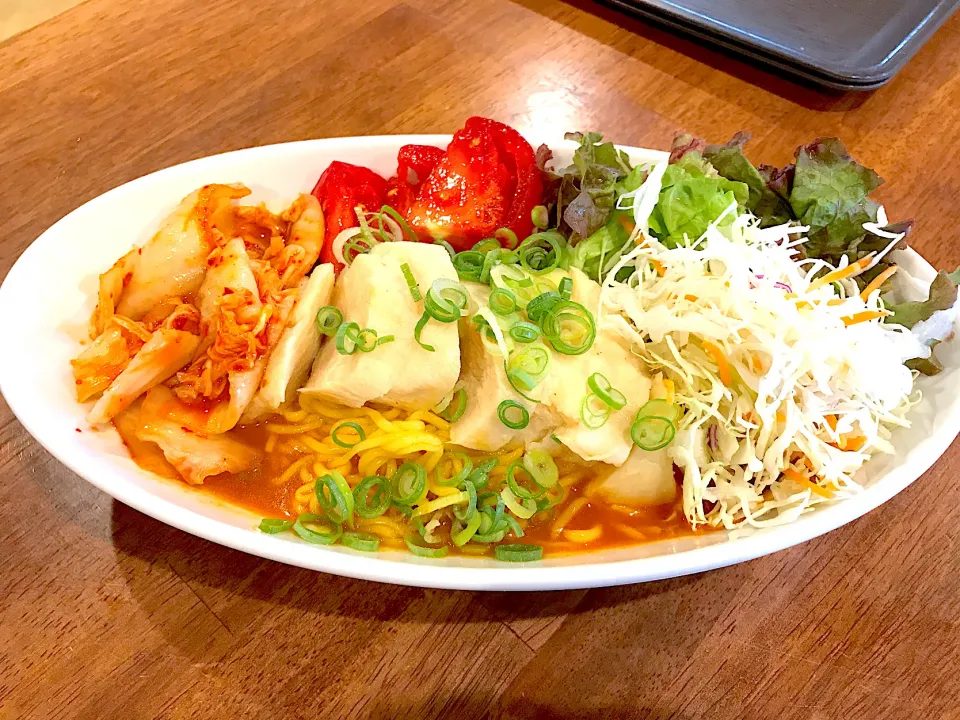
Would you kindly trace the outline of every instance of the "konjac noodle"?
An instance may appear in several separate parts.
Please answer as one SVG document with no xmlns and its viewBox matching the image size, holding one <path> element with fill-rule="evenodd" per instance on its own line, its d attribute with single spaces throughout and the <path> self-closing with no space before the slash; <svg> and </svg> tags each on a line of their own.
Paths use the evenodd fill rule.
<svg viewBox="0 0 960 720">
<path fill-rule="evenodd" d="M 642 152 L 636 162 L 596 133 L 574 134 L 573 164 L 554 168 L 546 146 L 536 151 L 508 125 L 471 117 L 445 148 L 403 145 L 390 180 L 366 168 L 335 160 L 323 172 L 315 188 L 281 209 L 239 202 L 251 193 L 242 185 L 207 185 L 185 197 L 149 242 L 130 251 L 102 275 L 90 342 L 73 362 L 79 402 L 91 401 L 90 425 L 113 423 L 141 467 L 183 481 L 262 515 L 259 531 L 319 545 L 340 544 L 360 552 L 400 548 L 431 559 L 457 553 L 523 562 L 554 554 L 628 545 L 712 530 L 777 525 L 859 491 L 857 472 L 874 454 L 894 452 L 891 436 L 920 398 L 913 385 L 918 374 L 939 372 L 934 347 L 953 332 L 958 274 L 940 273 L 929 287 L 911 277 L 895 262 L 909 227 L 888 223 L 883 209 L 867 196 L 881 181 L 832 138 L 798 148 L 793 166 L 757 169 L 742 155 L 743 135 L 720 147 L 682 135 L 670 153 Z"/>
</svg>

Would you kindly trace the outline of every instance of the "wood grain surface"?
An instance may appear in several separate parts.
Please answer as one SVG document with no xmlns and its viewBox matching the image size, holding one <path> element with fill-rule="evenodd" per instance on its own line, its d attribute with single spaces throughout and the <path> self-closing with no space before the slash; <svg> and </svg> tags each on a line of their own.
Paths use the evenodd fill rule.
<svg viewBox="0 0 960 720">
<path fill-rule="evenodd" d="M 958 534 L 960 447 L 954 445 L 930 472 L 879 510 L 822 538 L 747 564 L 671 581 L 593 591 L 514 595 L 434 591 L 373 584 L 299 570 L 227 550 L 165 526 L 115 502 L 62 467 L 24 432 L 5 405 L 0 406 L 0 718 L 675 718 L 936 719 L 960 717 L 960 568 Z M 960 264 L 956 225 L 960 215 L 960 15 L 946 24 L 891 84 L 871 94 L 824 95 L 586 3 L 527 0 L 208 1 L 184 0 L 90 0 L 0 45 L 0 271 L 3 275 L 32 239 L 65 213 L 118 184 L 173 163 L 246 146 L 325 136 L 454 130 L 469 114 L 488 114 L 534 134 L 597 128 L 621 143 L 665 147 L 679 128 L 722 141 L 739 129 L 753 129 L 752 157 L 783 164 L 798 143 L 835 133 L 888 180 L 879 193 L 894 217 L 916 217 L 915 246 L 943 268 Z"/>
</svg>

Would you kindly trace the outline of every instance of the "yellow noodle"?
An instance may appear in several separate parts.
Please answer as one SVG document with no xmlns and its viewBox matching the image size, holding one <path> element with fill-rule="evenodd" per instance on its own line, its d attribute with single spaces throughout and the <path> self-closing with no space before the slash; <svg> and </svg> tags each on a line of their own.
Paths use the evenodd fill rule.
<svg viewBox="0 0 960 720">
<path fill-rule="evenodd" d="M 638 530 L 629 526 L 621 524 L 617 524 L 613 526 L 623 534 L 633 539 L 643 541 L 648 539 L 647 536 Z"/>
<path fill-rule="evenodd" d="M 274 481 L 277 485 L 281 485 L 285 483 L 293 477 L 295 473 L 296 473 L 312 459 L 311 456 L 304 456 L 293 463 Z"/>
<path fill-rule="evenodd" d="M 268 436 L 264 446 L 264 450 L 266 453 L 270 453 L 274 451 L 277 441 L 277 435 L 273 434 L 268 435 Z"/>
<path fill-rule="evenodd" d="M 603 530 L 602 525 L 598 524 L 587 530 L 578 530 L 564 529 L 563 534 L 566 539 L 578 543 L 589 543 L 597 540 L 602 536 Z"/>
<path fill-rule="evenodd" d="M 587 498 L 579 497 L 571 502 L 568 506 L 561 511 L 552 524 L 550 534 L 553 539 L 558 538 L 565 527 L 573 518 L 580 509 L 588 503 Z"/>
</svg>

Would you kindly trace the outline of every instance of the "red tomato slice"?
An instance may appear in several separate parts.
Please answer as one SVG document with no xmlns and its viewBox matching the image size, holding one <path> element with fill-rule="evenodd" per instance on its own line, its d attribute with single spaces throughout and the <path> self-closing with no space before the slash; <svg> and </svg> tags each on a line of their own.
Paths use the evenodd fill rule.
<svg viewBox="0 0 960 720">
<path fill-rule="evenodd" d="M 369 211 L 378 211 L 386 202 L 387 182 L 379 175 L 367 168 L 338 161 L 333 161 L 320 177 L 312 193 L 320 201 L 326 225 L 324 242 L 320 257 L 322 263 L 333 263 L 338 273 L 344 266 L 335 259 L 332 248 L 333 241 L 342 230 L 359 225 L 355 209 L 360 206 Z"/>
</svg>

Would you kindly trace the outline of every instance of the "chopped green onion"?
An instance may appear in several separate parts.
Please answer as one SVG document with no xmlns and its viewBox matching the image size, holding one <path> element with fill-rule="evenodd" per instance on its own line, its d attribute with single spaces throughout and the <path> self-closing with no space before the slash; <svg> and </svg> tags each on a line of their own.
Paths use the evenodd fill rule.
<svg viewBox="0 0 960 720">
<path fill-rule="evenodd" d="M 490 294 L 488 304 L 495 314 L 502 316 L 507 316 L 515 312 L 518 308 L 517 299 L 514 293 L 508 289 L 500 288 L 494 288 Z"/>
<path fill-rule="evenodd" d="M 548 489 L 544 496 L 538 498 L 537 503 L 538 511 L 546 510 L 552 508 L 562 502 L 566 497 L 566 490 L 558 484 L 553 487 Z"/>
<path fill-rule="evenodd" d="M 528 562 L 541 560 L 543 556 L 543 548 L 537 545 L 516 543 L 518 544 L 507 544 L 497 545 L 494 550 L 495 558 L 502 561 L 515 562 Z"/>
<path fill-rule="evenodd" d="M 425 343 L 420 339 L 424 328 L 430 319 L 430 315 L 426 312 L 423 312 L 415 327 L 414 336 L 415 341 L 425 350 L 431 352 L 435 352 L 435 347 Z"/>
<path fill-rule="evenodd" d="M 414 302 L 418 302 L 422 300 L 422 295 L 417 282 L 408 263 L 403 263 L 401 266 L 401 270 L 403 274 L 409 291 Z"/>
<path fill-rule="evenodd" d="M 473 251 L 482 253 L 486 253 L 492 251 L 497 251 L 501 249 L 501 245 L 499 241 L 493 238 L 486 238 L 476 243 L 471 249 Z"/>
<path fill-rule="evenodd" d="M 563 299 L 570 299 L 572 294 L 572 288 L 573 282 L 571 277 L 563 277 L 559 284 L 558 291 Z"/>
<path fill-rule="evenodd" d="M 523 429 L 528 425 L 530 420 L 529 413 L 523 405 L 513 400 L 503 400 L 499 405 L 497 412 L 500 420 L 504 425 L 511 429 Z"/>
<path fill-rule="evenodd" d="M 438 485 L 453 487 L 457 486 L 461 483 L 465 482 L 473 471 L 473 460 L 463 452 L 452 452 L 450 453 L 445 453 L 435 468 L 435 479 Z M 441 478 L 440 471 L 444 458 L 456 458 L 460 460 L 462 465 L 461 470 L 451 477 L 447 479 Z"/>
<path fill-rule="evenodd" d="M 460 529 L 451 533 L 451 540 L 457 547 L 461 547 L 471 540 L 476 534 L 480 526 L 484 516 L 479 512 L 475 512 L 469 518 L 464 526 Z"/>
<path fill-rule="evenodd" d="M 446 241 L 441 238 L 434 238 L 432 243 L 439 245 L 445 249 L 449 255 L 452 260 L 457 254 L 454 248 Z"/>
<path fill-rule="evenodd" d="M 528 272 L 534 275 L 544 275 L 559 267 L 564 258 L 565 248 L 565 240 L 562 235 L 554 231 L 533 234 L 523 241 L 518 249 L 518 253 L 521 266 Z"/>
<path fill-rule="evenodd" d="M 320 506 L 331 520 L 337 523 L 345 523 L 352 517 L 354 510 L 354 500 L 352 491 L 343 476 L 338 471 L 332 471 L 326 475 L 317 478 L 315 484 L 315 495 Z"/>
<path fill-rule="evenodd" d="M 511 387 L 515 392 L 526 400 L 539 405 L 540 401 L 528 395 L 536 386 L 538 379 L 521 369 L 510 368 L 506 359 L 504 362 L 504 372 Z"/>
<path fill-rule="evenodd" d="M 341 543 L 345 546 L 359 551 L 368 552 L 374 552 L 379 549 L 380 542 L 380 538 L 370 533 L 362 532 L 344 532 L 341 538 Z"/>
<path fill-rule="evenodd" d="M 608 379 L 601 373 L 595 372 L 588 378 L 587 383 L 590 388 L 602 401 L 615 410 L 622 409 L 626 404 L 626 398 L 620 391 L 612 387 Z"/>
<path fill-rule="evenodd" d="M 593 344 L 597 333 L 596 324 L 592 314 L 582 304 L 569 300 L 561 300 L 550 308 L 542 317 L 539 322 L 542 332 L 554 350 L 566 355 L 579 355 L 588 351 Z"/>
<path fill-rule="evenodd" d="M 540 330 L 538 326 L 532 323 L 524 321 L 518 321 L 509 329 L 508 334 L 516 341 L 520 343 L 530 343 L 536 341 L 540 336 Z"/>
<path fill-rule="evenodd" d="M 259 530 L 264 533 L 269 534 L 277 534 L 285 531 L 293 527 L 294 521 L 278 518 L 263 518 L 259 525 Z"/>
<path fill-rule="evenodd" d="M 547 228 L 549 224 L 549 213 L 547 209 L 544 205 L 535 205 L 531 212 L 531 220 L 534 226 L 540 230 L 543 230 Z"/>
<path fill-rule="evenodd" d="M 544 316 L 555 306 L 563 301 L 559 293 L 552 291 L 547 291 L 533 298 L 526 306 L 526 312 L 530 321 L 534 323 L 540 323 Z"/>
<path fill-rule="evenodd" d="M 378 345 L 377 332 L 371 328 L 363 328 L 357 335 L 357 342 L 356 346 L 359 351 L 367 353 L 373 351 Z"/>
<path fill-rule="evenodd" d="M 483 283 L 489 283 L 491 278 L 491 273 L 494 267 L 501 265 L 511 265 L 517 261 L 517 254 L 513 251 L 502 249 L 492 250 L 486 253 L 479 278 L 479 281 Z"/>
<path fill-rule="evenodd" d="M 451 323 L 456 321 L 461 317 L 461 313 L 469 305 L 469 295 L 463 285 L 456 281 L 441 278 L 434 281 L 427 293 L 424 303 L 425 312 L 431 317 L 442 323 Z"/>
<path fill-rule="evenodd" d="M 591 429 L 597 429 L 603 426 L 609 418 L 611 413 L 611 408 L 593 393 L 587 393 L 582 400 L 580 415 L 582 424 Z"/>
<path fill-rule="evenodd" d="M 559 471 L 553 457 L 548 453 L 542 450 L 533 449 L 526 452 L 522 460 L 523 467 L 530 475 L 536 484 L 547 489 L 556 486 L 559 480 Z"/>
<path fill-rule="evenodd" d="M 384 514 L 390 506 L 391 500 L 391 484 L 389 478 L 373 475 L 362 480 L 353 490 L 355 509 L 359 516 L 366 519 L 376 518 Z M 371 491 L 374 492 L 371 500 Z"/>
<path fill-rule="evenodd" d="M 468 497 L 466 507 L 461 510 L 460 503 L 454 506 L 453 511 L 456 518 L 462 521 L 466 521 L 472 518 L 477 512 L 477 492 L 476 487 L 471 483 L 467 482 L 464 484 Z"/>
<path fill-rule="evenodd" d="M 338 446 L 349 449 L 358 443 L 364 441 L 366 438 L 365 432 L 361 426 L 355 422 L 344 422 L 336 426 L 331 433 L 331 438 Z M 354 430 L 358 436 L 358 440 L 354 442 L 345 441 L 339 437 L 340 432 L 348 428 Z"/>
<path fill-rule="evenodd" d="M 544 494 L 545 489 L 538 484 L 532 474 L 527 471 L 521 459 L 509 464 L 506 473 L 506 482 L 513 495 L 524 500 L 537 498 Z M 516 473 L 521 470 L 529 476 L 535 489 L 529 489 L 523 486 Z"/>
<path fill-rule="evenodd" d="M 377 346 L 389 343 L 394 341 L 395 339 L 394 335 L 390 334 L 392 335 L 387 335 L 379 337 L 377 341 Z"/>
<path fill-rule="evenodd" d="M 452 262 L 460 279 L 476 282 L 480 282 L 481 274 L 484 266 L 485 256 L 483 253 L 473 250 L 457 253 L 454 257 Z"/>
<path fill-rule="evenodd" d="M 638 411 L 637 417 L 654 416 L 663 417 L 668 419 L 675 423 L 679 422 L 681 415 L 681 409 L 675 404 L 669 403 L 663 399 L 653 399 L 644 404 Z"/>
<path fill-rule="evenodd" d="M 669 445 L 674 439 L 676 432 L 676 426 L 670 419 L 658 416 L 642 416 L 635 420 L 630 429 L 631 438 L 636 445 L 646 451 L 656 451 Z"/>
<path fill-rule="evenodd" d="M 451 423 L 455 422 L 463 416 L 467 406 L 467 394 L 464 388 L 460 387 L 455 391 L 450 403 L 440 414 L 441 417 Z"/>
<path fill-rule="evenodd" d="M 503 487 L 500 493 L 507 508 L 517 516 L 522 519 L 529 519 L 537 510 L 537 506 L 535 500 L 531 498 L 525 500 L 521 503 L 519 499 L 514 495 L 510 487 Z"/>
<path fill-rule="evenodd" d="M 506 248 L 511 250 L 517 247 L 518 243 L 518 238 L 515 232 L 508 228 L 500 228 L 494 232 L 494 237 L 503 244 Z"/>
<path fill-rule="evenodd" d="M 554 434 L 551 434 L 550 437 L 553 441 L 559 444 L 561 444 L 561 440 Z"/>
<path fill-rule="evenodd" d="M 321 334 L 327 336 L 334 336 L 343 322 L 343 316 L 339 309 L 333 306 L 323 306 L 318 312 L 316 316 L 316 323 Z"/>
<path fill-rule="evenodd" d="M 335 340 L 338 353 L 342 355 L 351 355 L 356 352 L 359 339 L 360 327 L 356 322 L 342 322 L 337 331 Z"/>
<path fill-rule="evenodd" d="M 383 205 L 379 215 L 388 215 L 400 228 L 403 237 L 412 242 L 416 242 L 420 240 L 413 229 L 398 211 L 388 205 Z M 381 217 L 381 227 L 384 224 Z"/>
<path fill-rule="evenodd" d="M 340 539 L 342 532 L 342 525 L 338 523 L 332 523 L 322 516 L 310 513 L 300 514 L 293 526 L 293 530 L 304 540 L 311 543 L 325 545 L 332 545 Z M 324 528 L 323 532 L 307 527 L 307 523 Z"/>
<path fill-rule="evenodd" d="M 430 546 L 422 544 L 417 536 L 409 535 L 403 538 L 410 551 L 415 555 L 428 558 L 440 558 L 445 557 L 448 553 L 450 549 L 446 546 Z"/>
<path fill-rule="evenodd" d="M 512 353 L 508 361 L 508 368 L 522 370 L 537 378 L 541 377 L 546 374 L 550 361 L 550 352 L 543 346 L 539 344 L 535 345 L 530 345 L 514 353 Z"/>
<path fill-rule="evenodd" d="M 419 501 L 423 495 L 426 487 L 426 471 L 422 465 L 412 462 L 406 462 L 400 466 L 391 479 L 393 494 L 393 500 L 400 505 L 410 506 Z"/>
</svg>

